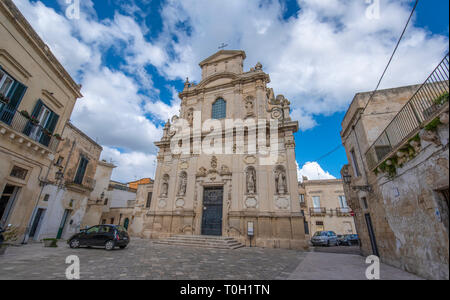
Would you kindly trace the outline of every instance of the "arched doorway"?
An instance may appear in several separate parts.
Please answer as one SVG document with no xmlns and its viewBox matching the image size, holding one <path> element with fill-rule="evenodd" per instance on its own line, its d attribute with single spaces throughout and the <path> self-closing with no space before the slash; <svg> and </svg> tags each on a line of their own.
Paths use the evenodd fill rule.
<svg viewBox="0 0 450 300">
<path fill-rule="evenodd" d="M 129 223 L 129 219 L 127 217 L 124 221 L 124 228 L 128 230 Z"/>
</svg>

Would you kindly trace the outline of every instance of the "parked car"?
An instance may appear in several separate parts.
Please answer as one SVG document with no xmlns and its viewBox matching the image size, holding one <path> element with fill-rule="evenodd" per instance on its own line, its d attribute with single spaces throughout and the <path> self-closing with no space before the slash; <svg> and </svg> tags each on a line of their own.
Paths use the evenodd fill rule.
<svg viewBox="0 0 450 300">
<path fill-rule="evenodd" d="M 342 245 L 343 241 L 345 237 L 345 235 L 339 235 L 338 233 L 337 237 L 337 241 L 338 245 Z"/>
<path fill-rule="evenodd" d="M 347 234 L 349 235 L 345 235 L 343 239 L 340 241 L 339 242 L 340 245 L 345 245 L 349 246 L 354 245 L 359 245 L 359 238 L 357 234 Z"/>
<path fill-rule="evenodd" d="M 67 242 L 71 248 L 77 248 L 82 246 L 97 247 L 103 247 L 107 250 L 112 250 L 116 247 L 122 249 L 126 248 L 130 241 L 130 239 L 126 229 L 122 226 L 114 225 L 97 225 L 80 231 L 80 233 L 73 235 Z"/>
<path fill-rule="evenodd" d="M 336 233 L 332 231 L 320 231 L 315 233 L 313 237 L 311 239 L 311 243 L 315 246 L 337 246 L 338 244 L 338 239 Z"/>
</svg>

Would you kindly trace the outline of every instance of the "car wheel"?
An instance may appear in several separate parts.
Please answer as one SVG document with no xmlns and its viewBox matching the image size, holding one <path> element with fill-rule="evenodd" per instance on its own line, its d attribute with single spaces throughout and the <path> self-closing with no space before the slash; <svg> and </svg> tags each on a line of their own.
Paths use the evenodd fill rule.
<svg viewBox="0 0 450 300">
<path fill-rule="evenodd" d="M 80 244 L 80 243 L 78 239 L 75 239 L 71 240 L 69 244 L 70 248 L 79 248 Z"/>
<path fill-rule="evenodd" d="M 106 242 L 105 245 L 105 249 L 109 251 L 114 249 L 115 245 L 115 242 L 112 240 L 110 240 Z"/>
</svg>

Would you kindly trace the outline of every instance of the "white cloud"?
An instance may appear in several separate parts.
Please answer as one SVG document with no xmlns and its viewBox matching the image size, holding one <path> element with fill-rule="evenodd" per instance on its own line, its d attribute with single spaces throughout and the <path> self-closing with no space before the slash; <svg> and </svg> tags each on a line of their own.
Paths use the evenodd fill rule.
<svg viewBox="0 0 450 300">
<path fill-rule="evenodd" d="M 308 162 L 304 164 L 302 168 L 301 169 L 297 163 L 297 169 L 298 177 L 299 181 L 303 181 L 303 176 L 307 177 L 309 180 L 330 179 L 336 179 L 336 177 L 335 177 L 328 172 L 323 170 L 321 166 L 316 162 Z"/>
<path fill-rule="evenodd" d="M 128 182 L 139 179 L 147 177 L 153 177 L 155 173 L 156 165 L 156 156 L 152 154 L 148 154 L 141 152 L 137 152 L 121 153 L 116 149 L 108 147 L 104 147 L 101 158 L 109 162 L 111 160 L 118 167 L 114 169 L 112 177 L 116 180 L 122 182 Z"/>
<path fill-rule="evenodd" d="M 165 29 L 162 38 L 175 51 L 175 56 L 160 69 L 167 77 L 183 79 L 187 76 L 194 80 L 200 81 L 200 70 L 197 63 L 212 54 L 221 42 L 226 42 L 231 49 L 244 49 L 247 54 L 246 70 L 259 61 L 263 63 L 265 71 L 270 74 L 275 92 L 286 96 L 291 100 L 295 115 L 302 123 L 301 130 L 313 128 L 316 124 L 312 116 L 322 114 L 329 115 L 346 109 L 355 93 L 374 89 L 411 11 L 410 1 L 400 1 L 388 0 L 382 1 L 380 20 L 371 20 L 366 17 L 367 6 L 364 1 L 330 0 L 297 0 L 301 9 L 297 15 L 285 20 L 281 18 L 284 7 L 277 1 L 244 1 L 236 0 L 222 1 L 219 6 L 215 1 L 186 0 L 182 1 L 168 0 L 162 11 Z M 428 75 L 443 57 L 448 49 L 448 37 L 433 35 L 425 30 L 414 26 L 413 22 L 409 28 L 381 87 L 385 88 L 423 82 Z M 170 39 L 171 35 L 177 35 L 178 41 Z M 190 30 L 180 28 L 180 23 Z"/>
</svg>

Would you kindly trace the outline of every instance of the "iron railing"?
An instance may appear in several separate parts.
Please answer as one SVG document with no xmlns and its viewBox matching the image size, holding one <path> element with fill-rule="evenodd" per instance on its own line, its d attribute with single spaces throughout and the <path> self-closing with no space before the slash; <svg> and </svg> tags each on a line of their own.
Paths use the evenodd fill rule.
<svg viewBox="0 0 450 300">
<path fill-rule="evenodd" d="M 336 207 L 336 212 L 337 216 L 349 216 L 351 215 L 351 211 L 353 211 L 348 207 L 345 208 L 339 207 L 337 209 Z"/>
<path fill-rule="evenodd" d="M 323 207 L 318 207 L 314 208 L 310 208 L 310 214 L 311 216 L 326 215 L 327 211 L 327 209 Z"/>
<path fill-rule="evenodd" d="M 395 150 L 411 138 L 427 123 L 433 119 L 440 110 L 443 105 L 436 102 L 439 97 L 449 93 L 449 53 L 445 57 L 426 80 L 419 88 L 412 97 L 393 119 L 391 122 L 371 146 L 366 153 L 366 159 L 369 169 L 373 170 L 391 154 Z"/>
<path fill-rule="evenodd" d="M 53 152 L 56 151 L 59 144 L 59 140 L 44 128 L 40 125 L 32 122 L 31 119 L 26 117 L 4 102 L 0 102 L 0 122 L 4 123 L 10 127 L 15 131 L 19 133 L 23 134 L 32 140 L 39 143 L 48 148 Z"/>
</svg>

